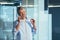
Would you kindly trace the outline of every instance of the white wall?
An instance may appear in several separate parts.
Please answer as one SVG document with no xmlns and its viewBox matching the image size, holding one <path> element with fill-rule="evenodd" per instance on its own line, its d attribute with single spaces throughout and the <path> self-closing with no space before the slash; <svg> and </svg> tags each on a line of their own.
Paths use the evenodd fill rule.
<svg viewBox="0 0 60 40">
<path fill-rule="evenodd" d="M 39 10 L 38 9 L 39 13 L 39 40 L 52 40 L 51 37 L 52 33 L 51 35 L 52 29 L 52 25 L 51 27 L 52 21 L 52 15 L 50 14 L 48 14 L 48 10 L 45 11 L 44 8 L 44 0 L 39 0 L 39 2 L 38 6 Z"/>
</svg>

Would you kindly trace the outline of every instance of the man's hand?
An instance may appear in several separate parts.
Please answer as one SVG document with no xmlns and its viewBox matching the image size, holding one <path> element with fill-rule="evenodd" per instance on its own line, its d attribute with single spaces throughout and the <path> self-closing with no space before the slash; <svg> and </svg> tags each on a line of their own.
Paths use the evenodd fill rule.
<svg viewBox="0 0 60 40">
<path fill-rule="evenodd" d="M 36 31 L 36 28 L 35 21 L 36 20 L 32 19 L 30 20 L 32 24 L 35 31 Z"/>
<path fill-rule="evenodd" d="M 20 24 L 20 20 L 21 18 L 22 17 L 18 16 L 18 21 Z"/>
</svg>

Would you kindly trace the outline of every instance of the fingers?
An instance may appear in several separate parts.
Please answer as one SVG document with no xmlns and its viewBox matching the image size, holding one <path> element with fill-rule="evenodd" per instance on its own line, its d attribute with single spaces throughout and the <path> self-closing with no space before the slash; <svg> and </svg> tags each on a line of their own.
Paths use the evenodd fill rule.
<svg viewBox="0 0 60 40">
<path fill-rule="evenodd" d="M 19 15 L 18 18 L 18 22 L 20 22 L 21 17 Z"/>
<path fill-rule="evenodd" d="M 35 24 L 35 20 L 33 19 L 30 20 L 32 24 Z"/>
</svg>

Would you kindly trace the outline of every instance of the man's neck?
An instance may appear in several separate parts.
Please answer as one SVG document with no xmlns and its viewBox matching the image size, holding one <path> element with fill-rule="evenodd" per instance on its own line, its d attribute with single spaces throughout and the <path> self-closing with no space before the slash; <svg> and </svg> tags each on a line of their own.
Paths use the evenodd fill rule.
<svg viewBox="0 0 60 40">
<path fill-rule="evenodd" d="M 27 18 L 21 18 L 21 20 L 25 20 Z"/>
</svg>

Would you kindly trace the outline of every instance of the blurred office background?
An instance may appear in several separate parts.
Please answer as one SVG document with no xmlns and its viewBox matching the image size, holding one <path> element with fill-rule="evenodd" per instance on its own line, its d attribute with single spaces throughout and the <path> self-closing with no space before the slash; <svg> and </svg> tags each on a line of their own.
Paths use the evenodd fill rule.
<svg viewBox="0 0 60 40">
<path fill-rule="evenodd" d="M 0 0 L 0 40 L 14 40 L 15 39 L 12 33 L 12 29 L 13 29 L 13 21 L 15 21 L 17 19 L 17 12 L 16 9 L 17 9 L 17 6 L 23 6 L 25 9 L 27 14 L 27 16 L 29 19 L 34 18 L 36 20 L 37 31 L 36 34 L 33 35 L 33 38 L 32 38 L 33 40 L 52 40 L 52 39 L 54 40 L 52 36 L 53 31 L 57 30 L 55 26 L 55 30 L 52 30 L 54 27 L 52 26 L 54 22 L 56 22 L 56 21 L 52 21 L 56 19 L 53 19 L 53 17 L 56 18 L 53 16 L 53 14 L 51 14 L 53 8 L 50 7 L 50 5 L 53 3 L 52 1 L 49 0 L 49 1 L 48 0 L 24 0 L 22 1 L 22 0 Z M 55 34 L 55 35 L 58 35 L 58 34 Z M 59 19 L 57 18 L 56 20 Z M 51 1 L 52 3 L 50 3 Z M 53 35 L 55 37 L 54 34 Z M 58 10 L 59 8 L 57 9 Z M 53 1 L 54 1 L 54 0 Z M 55 9 L 54 10 L 55 10 Z M 54 12 L 53 12 L 54 13 Z M 56 12 L 55 12 L 56 13 Z M 58 16 L 57 16 L 58 17 Z M 53 22 L 53 23 L 52 23 Z M 57 32 L 57 31 L 56 31 Z M 59 33 L 59 32 L 58 33 Z"/>
<path fill-rule="evenodd" d="M 37 14 L 35 13 L 35 15 L 34 15 L 34 12 L 35 12 L 37 6 L 36 4 L 37 4 L 37 1 L 36 0 L 24 0 L 22 1 L 22 0 L 14 0 L 12 1 L 12 0 L 0 0 L 1 2 L 0 2 L 0 40 L 14 40 L 15 39 L 12 33 L 12 29 L 13 29 L 13 21 L 15 21 L 17 19 L 17 6 L 23 6 L 25 8 L 27 15 L 29 18 L 34 18 L 35 16 Z M 38 37 L 38 34 L 34 35 L 32 39 L 34 40 L 36 38 L 36 40 L 37 40 Z M 38 29 L 36 33 L 38 33 Z M 37 36 L 34 38 L 34 36 Z M 36 2 L 36 3 L 35 2 Z M 38 19 L 38 18 L 37 19 Z M 38 20 L 37 20 L 38 21 Z M 38 24 L 38 23 L 37 24 Z"/>
</svg>

